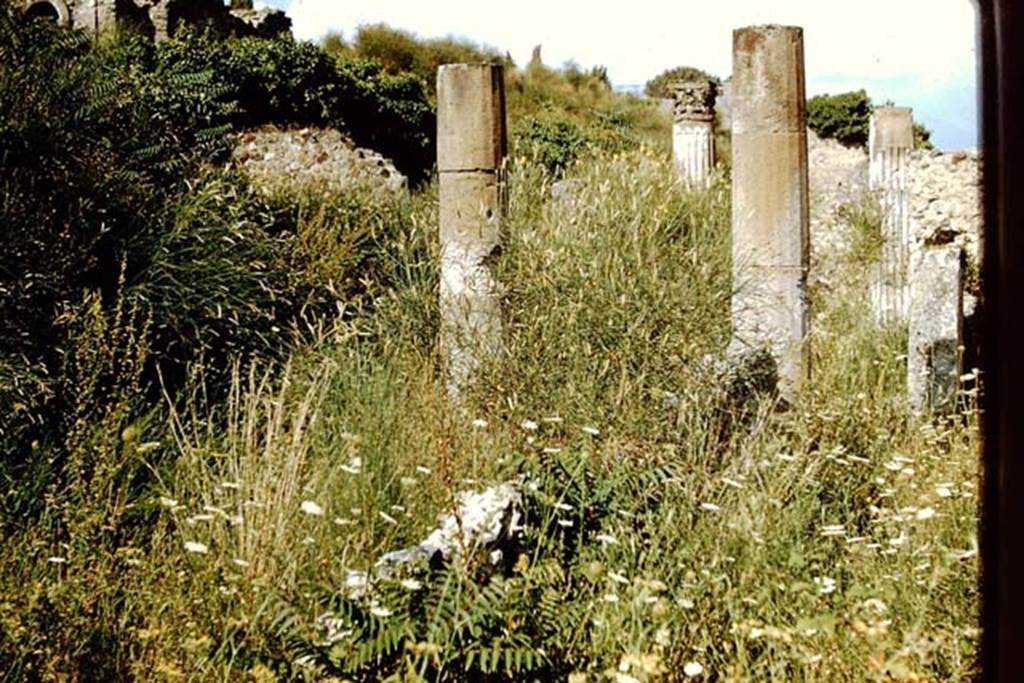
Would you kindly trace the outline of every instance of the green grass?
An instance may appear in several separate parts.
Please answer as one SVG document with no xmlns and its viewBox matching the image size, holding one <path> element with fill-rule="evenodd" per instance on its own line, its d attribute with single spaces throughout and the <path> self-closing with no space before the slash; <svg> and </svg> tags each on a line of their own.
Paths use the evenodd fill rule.
<svg viewBox="0 0 1024 683">
<path fill-rule="evenodd" d="M 704 680 L 970 680 L 976 672 L 976 586 L 976 414 L 921 424 L 907 419 L 901 330 L 875 330 L 867 307 L 865 267 L 854 258 L 842 263 L 840 285 L 813 290 L 813 381 L 788 411 L 766 395 L 738 405 L 702 370 L 704 357 L 722 350 L 729 338 L 729 187 L 722 179 L 709 192 L 684 189 L 663 152 L 596 152 L 566 169 L 583 184 L 574 200 L 556 205 L 548 199 L 553 176 L 524 158 L 513 160 L 505 248 L 500 261 L 507 351 L 487 365 L 459 408 L 448 404 L 436 354 L 437 194 L 432 186 L 385 214 L 378 229 L 359 234 L 360 249 L 372 249 L 379 281 L 359 310 L 315 330 L 286 367 L 246 361 L 220 372 L 231 378 L 227 401 L 206 401 L 202 372 L 191 378 L 192 400 L 176 400 L 166 428 L 115 424 L 108 450 L 152 469 L 156 484 L 134 498 L 94 496 L 83 504 L 95 517 L 71 553 L 49 542 L 61 535 L 43 525 L 23 530 L 0 554 L 0 603 L 0 651 L 16 678 L 88 679 L 88 662 L 102 661 L 109 676 L 182 680 L 682 680 L 686 664 L 700 663 Z M 424 576 L 417 592 L 384 581 L 371 604 L 338 595 L 346 571 L 369 569 L 381 553 L 417 542 L 452 505 L 456 492 L 522 475 L 538 484 L 527 496 L 526 540 L 515 570 L 501 576 L 476 557 Z M 314 620 L 326 610 L 347 615 L 354 633 L 334 648 L 320 648 Z M 313 204 L 308 252 L 351 253 L 351 244 L 318 241 L 340 218 Z M 161 461 L 137 432 L 161 434 Z M 310 269 L 330 269 L 329 259 L 304 258 Z M 45 616 L 76 614 L 68 627 Z"/>
</svg>

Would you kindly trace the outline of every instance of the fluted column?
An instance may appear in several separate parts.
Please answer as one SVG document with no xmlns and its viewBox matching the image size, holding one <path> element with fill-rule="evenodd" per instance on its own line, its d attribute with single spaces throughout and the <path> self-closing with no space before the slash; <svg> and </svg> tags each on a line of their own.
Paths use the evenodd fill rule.
<svg viewBox="0 0 1024 683">
<path fill-rule="evenodd" d="M 876 320 L 881 323 L 907 320 L 909 302 L 908 275 L 911 242 L 910 203 L 907 179 L 907 170 L 910 152 L 913 148 L 913 126 L 912 109 L 905 107 L 879 107 L 874 111 L 870 121 L 869 138 L 869 187 L 878 193 L 882 208 L 882 251 L 872 273 L 872 305 Z"/>
<path fill-rule="evenodd" d="M 686 183 L 693 187 L 706 187 L 710 185 L 715 164 L 714 123 L 715 113 L 714 108 L 717 91 L 716 83 L 709 81 L 678 82 L 672 89 L 674 121 L 673 128 L 673 155 L 676 167 Z"/>
</svg>

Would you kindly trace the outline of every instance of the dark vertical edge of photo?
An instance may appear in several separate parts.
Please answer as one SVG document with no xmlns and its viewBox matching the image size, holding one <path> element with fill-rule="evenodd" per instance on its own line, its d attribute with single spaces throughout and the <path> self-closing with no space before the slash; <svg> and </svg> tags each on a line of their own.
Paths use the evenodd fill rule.
<svg viewBox="0 0 1024 683">
<path fill-rule="evenodd" d="M 1024 360 L 1019 343 L 1024 333 L 1022 306 L 1024 299 L 1024 192 L 1017 186 L 1024 173 L 1024 129 L 1020 126 L 1024 56 L 1019 37 L 1024 33 L 1024 8 L 1018 0 L 978 0 L 983 158 L 984 221 L 982 279 L 984 323 L 980 350 L 983 376 L 982 453 L 983 494 L 981 515 L 982 677 L 984 681 L 1015 682 L 1024 680 L 1024 536 L 1017 525 L 1024 517 L 1024 411 L 1017 391 L 1024 386 Z"/>
</svg>

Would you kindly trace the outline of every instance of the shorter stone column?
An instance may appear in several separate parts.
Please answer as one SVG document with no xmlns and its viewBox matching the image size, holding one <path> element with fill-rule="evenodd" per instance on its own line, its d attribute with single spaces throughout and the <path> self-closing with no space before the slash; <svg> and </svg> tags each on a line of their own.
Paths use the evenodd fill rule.
<svg viewBox="0 0 1024 683">
<path fill-rule="evenodd" d="M 907 372 L 908 397 L 911 410 L 916 415 L 946 412 L 954 410 L 961 371 L 963 328 L 962 308 L 964 271 L 962 249 L 955 244 L 938 247 L 926 247 L 914 254 L 910 275 L 909 334 Z"/>
<path fill-rule="evenodd" d="M 454 399 L 486 358 L 495 356 L 503 348 L 498 283 L 493 270 L 495 257 L 500 247 L 500 232 L 504 203 L 504 175 L 506 152 L 506 130 L 503 70 L 499 64 L 454 64 L 441 66 L 438 72 L 438 154 L 441 266 L 440 282 L 441 348 L 447 367 L 448 394 Z"/>
<path fill-rule="evenodd" d="M 733 34 L 732 176 L 733 348 L 769 349 L 779 366 L 780 394 L 791 400 L 810 373 L 809 352 L 806 340 L 810 317 L 807 294 L 809 259 L 809 225 L 806 106 L 802 28 L 781 26 L 756 26 L 736 30 Z"/>
<path fill-rule="evenodd" d="M 706 187 L 710 185 L 715 164 L 714 122 L 717 87 L 713 81 L 678 82 L 671 88 L 673 103 L 673 156 L 675 164 L 684 181 L 692 187 Z"/>
<path fill-rule="evenodd" d="M 871 115 L 869 133 L 869 187 L 878 193 L 882 208 L 882 252 L 872 274 L 872 303 L 876 321 L 886 323 L 906 320 L 909 294 L 908 285 L 911 234 L 910 219 L 910 203 L 907 176 L 909 154 L 913 148 L 913 126 L 912 109 L 905 107 L 878 107 Z"/>
</svg>

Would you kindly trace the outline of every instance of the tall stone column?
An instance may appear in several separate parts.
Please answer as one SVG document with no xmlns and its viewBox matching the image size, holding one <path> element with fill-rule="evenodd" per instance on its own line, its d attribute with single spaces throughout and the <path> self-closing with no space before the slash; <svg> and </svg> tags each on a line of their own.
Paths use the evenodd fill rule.
<svg viewBox="0 0 1024 683">
<path fill-rule="evenodd" d="M 708 187 L 711 182 L 715 161 L 714 123 L 717 88 L 714 82 L 708 81 L 679 82 L 672 87 L 674 121 L 673 128 L 673 155 L 676 167 L 687 184 L 693 187 Z"/>
<path fill-rule="evenodd" d="M 732 125 L 732 245 L 734 292 L 732 303 L 734 348 L 768 348 L 778 363 L 781 395 L 791 399 L 809 374 L 809 350 L 806 343 L 809 320 L 807 282 L 809 263 L 809 211 L 803 33 L 802 28 L 770 25 L 736 29 L 733 34 Z"/>
<path fill-rule="evenodd" d="M 872 304 L 876 320 L 881 323 L 907 320 L 909 301 L 908 278 L 911 236 L 910 227 L 910 205 L 907 177 L 909 154 L 913 147 L 913 128 L 912 109 L 905 107 L 878 107 L 870 119 L 869 140 L 869 187 L 878 193 L 882 208 L 882 252 L 872 274 Z"/>
<path fill-rule="evenodd" d="M 955 408 L 956 396 L 961 374 L 961 349 L 963 337 L 963 321 L 962 310 L 964 271 L 962 249 L 955 244 L 936 247 L 926 247 L 915 253 L 912 263 L 909 291 L 909 334 L 907 372 L 908 397 L 912 413 L 919 415 L 930 413 L 948 412 Z"/>
<path fill-rule="evenodd" d="M 494 259 L 500 247 L 500 232 L 504 203 L 504 179 L 506 152 L 505 104 L 502 66 L 490 64 L 452 64 L 439 67 L 437 88 L 438 130 L 437 138 L 440 205 L 441 276 L 440 280 L 441 347 L 446 363 L 449 396 L 456 398 L 484 360 L 498 353 L 502 347 L 502 329 L 499 305 L 498 283 L 494 273 Z"/>
</svg>

